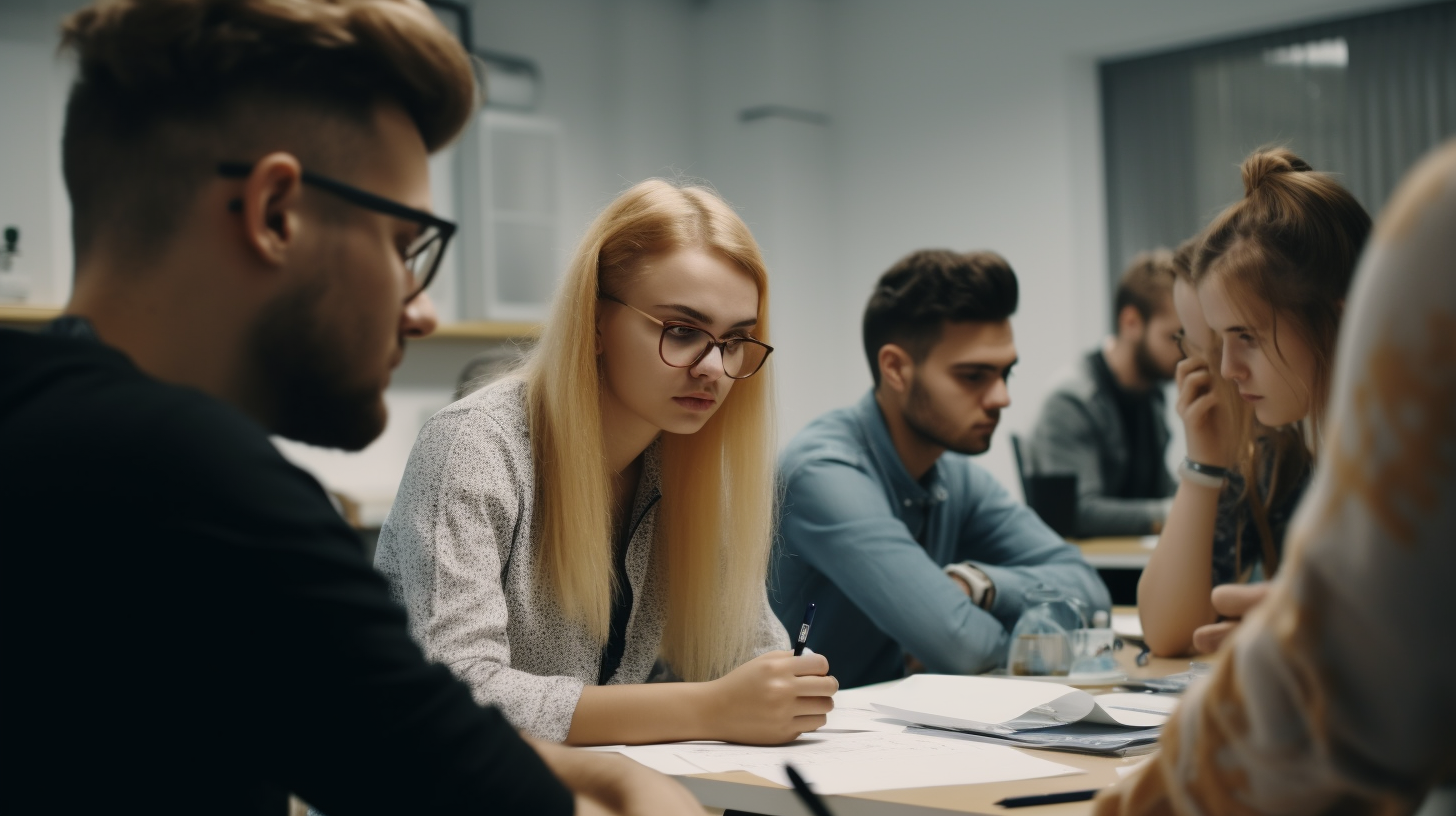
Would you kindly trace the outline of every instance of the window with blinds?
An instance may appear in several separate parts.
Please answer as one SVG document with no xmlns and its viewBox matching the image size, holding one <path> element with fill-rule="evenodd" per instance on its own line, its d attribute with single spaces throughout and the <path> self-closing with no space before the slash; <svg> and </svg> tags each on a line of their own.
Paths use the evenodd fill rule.
<svg viewBox="0 0 1456 816">
<path fill-rule="evenodd" d="M 1157 246 L 1172 247 L 1194 234 L 1224 207 L 1243 195 L 1237 166 L 1249 152 L 1264 145 L 1281 143 L 1302 156 L 1317 170 L 1335 173 L 1373 215 L 1378 212 L 1405 171 L 1430 148 L 1456 134 L 1456 2 L 1443 2 L 1226 41 L 1157 55 L 1104 62 L 1100 69 L 1104 131 L 1110 288 L 1135 254 Z"/>
</svg>

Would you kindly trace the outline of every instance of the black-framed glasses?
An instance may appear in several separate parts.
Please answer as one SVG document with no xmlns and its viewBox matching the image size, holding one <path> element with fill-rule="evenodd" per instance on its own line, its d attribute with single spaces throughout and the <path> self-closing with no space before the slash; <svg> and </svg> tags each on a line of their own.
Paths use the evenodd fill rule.
<svg viewBox="0 0 1456 816">
<path fill-rule="evenodd" d="M 732 379 L 739 380 L 751 377 L 761 369 L 773 347 L 749 337 L 735 337 L 721 340 L 704 330 L 686 323 L 661 320 L 610 295 L 600 294 L 599 298 L 619 304 L 641 315 L 662 328 L 659 344 L 659 356 L 665 364 L 677 368 L 692 368 L 704 359 L 716 346 L 720 351 L 724 374 Z"/>
<path fill-rule="evenodd" d="M 451 239 L 457 230 L 456 224 L 432 214 L 368 192 L 324 176 L 304 170 L 301 177 L 304 183 L 333 194 L 357 206 L 418 224 L 421 231 L 402 254 L 402 259 L 416 286 L 405 300 L 409 302 L 425 290 L 437 274 L 440 262 Z M 247 178 L 253 170 L 253 163 L 221 162 L 217 168 L 219 174 L 228 178 Z"/>
</svg>

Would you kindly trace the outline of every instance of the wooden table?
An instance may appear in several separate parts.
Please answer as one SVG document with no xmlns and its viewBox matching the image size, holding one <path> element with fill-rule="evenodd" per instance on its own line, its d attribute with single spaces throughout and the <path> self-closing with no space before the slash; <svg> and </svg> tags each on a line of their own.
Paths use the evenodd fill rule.
<svg viewBox="0 0 1456 816">
<path fill-rule="evenodd" d="M 1120 779 L 1116 768 L 1140 763 L 1147 755 L 1124 758 L 1091 756 L 1064 752 L 1029 751 L 1030 755 L 1082 769 L 1087 773 L 1074 776 L 986 784 L 897 790 L 826 796 L 824 800 L 834 816 L 946 816 L 950 814 L 991 814 L 995 816 L 1023 813 L 1027 816 L 1079 816 L 1090 812 L 1091 802 L 1066 803 L 1010 812 L 993 804 L 1004 797 L 1089 789 L 1108 785 Z M 770 816 L 809 816 L 792 791 L 745 772 L 676 776 L 707 808 L 740 810 Z M 1188 659 L 1153 659 L 1143 668 L 1133 663 L 1139 649 L 1131 644 L 1117 653 L 1120 665 L 1130 678 L 1159 677 L 1188 670 Z"/>
<path fill-rule="evenodd" d="M 1150 558 L 1156 537 L 1128 536 L 1130 537 L 1109 537 L 1078 539 L 1071 539 L 1079 548 L 1088 564 L 1097 569 L 1144 569 Z"/>
</svg>

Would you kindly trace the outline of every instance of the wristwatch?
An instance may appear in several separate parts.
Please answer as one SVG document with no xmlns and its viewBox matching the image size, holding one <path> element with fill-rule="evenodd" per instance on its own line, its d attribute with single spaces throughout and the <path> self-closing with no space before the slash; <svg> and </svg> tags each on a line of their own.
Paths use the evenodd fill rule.
<svg viewBox="0 0 1456 816">
<path fill-rule="evenodd" d="M 973 603 L 985 610 L 989 611 L 994 603 L 996 594 L 996 588 L 991 578 L 982 571 L 968 562 L 947 564 L 943 569 L 947 575 L 959 578 L 970 588 L 970 597 Z"/>
</svg>

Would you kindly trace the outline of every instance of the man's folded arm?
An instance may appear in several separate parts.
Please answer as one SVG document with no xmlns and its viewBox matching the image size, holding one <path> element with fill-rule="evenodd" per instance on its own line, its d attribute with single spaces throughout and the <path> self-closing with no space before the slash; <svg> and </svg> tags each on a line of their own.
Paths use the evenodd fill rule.
<svg viewBox="0 0 1456 816">
<path fill-rule="evenodd" d="M 996 586 L 996 597 L 991 612 L 1010 629 L 1026 607 L 1026 591 L 1044 583 L 1086 603 L 1091 611 L 1111 608 L 1110 596 L 1104 583 L 1074 545 L 1068 543 L 1053 531 L 1027 506 L 1014 500 L 987 470 L 969 464 L 972 501 L 965 504 L 959 554 L 987 574 Z"/>
<path fill-rule="evenodd" d="M 804 559 L 833 582 L 877 626 L 935 673 L 968 673 L 988 670 L 999 661 L 1008 635 L 1001 623 L 974 604 L 961 588 L 935 563 L 891 510 L 883 489 L 854 465 L 831 460 L 815 460 L 800 466 L 787 478 L 780 532 L 787 552 Z"/>
</svg>

